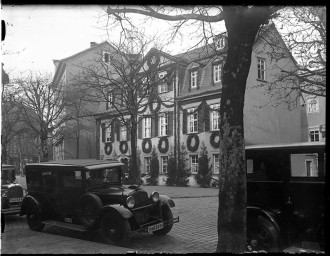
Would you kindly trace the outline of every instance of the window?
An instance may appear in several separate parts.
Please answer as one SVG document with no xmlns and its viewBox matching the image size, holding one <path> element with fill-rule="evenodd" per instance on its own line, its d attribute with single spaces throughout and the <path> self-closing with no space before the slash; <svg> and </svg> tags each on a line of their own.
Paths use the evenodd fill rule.
<svg viewBox="0 0 330 256">
<path fill-rule="evenodd" d="M 52 171 L 43 171 L 41 173 L 42 179 L 42 183 L 44 186 L 51 187 L 55 187 L 56 189 L 57 181 L 57 176 L 56 172 Z"/>
<path fill-rule="evenodd" d="M 319 129 L 315 128 L 316 129 L 310 129 L 309 134 L 310 140 L 311 142 L 320 141 L 320 138 Z"/>
<path fill-rule="evenodd" d="M 197 84 L 198 70 L 194 70 L 196 71 L 191 71 L 191 88 L 197 88 Z"/>
<path fill-rule="evenodd" d="M 144 138 L 150 138 L 151 136 L 151 118 L 149 117 L 147 117 L 143 119 L 143 124 Z"/>
<path fill-rule="evenodd" d="M 66 172 L 62 172 L 62 179 L 63 187 L 68 187 L 81 188 L 82 186 L 82 180 L 81 171 L 68 171 Z"/>
<path fill-rule="evenodd" d="M 109 91 L 107 100 L 109 105 L 109 106 L 113 105 L 114 101 L 113 98 L 113 94 L 114 93 L 110 92 Z"/>
<path fill-rule="evenodd" d="M 161 173 L 167 173 L 168 161 L 168 156 L 162 156 L 161 159 Z"/>
<path fill-rule="evenodd" d="M 318 97 L 311 97 L 307 99 L 307 113 L 315 113 L 319 112 L 319 102 Z"/>
<path fill-rule="evenodd" d="M 110 64 L 111 59 L 112 59 L 109 52 L 103 52 L 103 62 L 107 64 Z"/>
<path fill-rule="evenodd" d="M 219 172 L 219 154 L 213 154 L 213 173 L 218 174 Z"/>
<path fill-rule="evenodd" d="M 265 60 L 258 58 L 257 60 L 258 64 L 257 65 L 258 79 L 261 80 L 266 81 L 266 71 Z"/>
<path fill-rule="evenodd" d="M 121 125 L 120 135 L 121 141 L 127 141 L 127 128 L 124 124 L 122 127 Z"/>
<path fill-rule="evenodd" d="M 197 132 L 197 122 L 198 114 L 195 108 L 192 108 L 188 109 L 188 129 L 189 133 Z"/>
<path fill-rule="evenodd" d="M 145 157 L 144 159 L 145 169 L 145 173 L 150 173 L 150 168 L 151 158 L 149 157 Z"/>
<path fill-rule="evenodd" d="M 168 92 L 168 84 L 167 83 L 163 83 L 159 85 L 159 93 L 163 93 Z"/>
<path fill-rule="evenodd" d="M 219 114 L 220 104 L 214 104 L 212 105 L 211 106 L 211 110 L 212 108 L 211 115 L 211 127 L 212 131 L 217 130 L 219 130 L 219 116 L 220 116 Z"/>
<path fill-rule="evenodd" d="M 198 155 L 191 155 L 190 157 L 191 169 L 191 173 L 196 174 L 198 171 Z"/>
<path fill-rule="evenodd" d="M 213 76 L 214 82 L 220 82 L 221 80 L 222 64 L 218 63 L 220 64 L 215 64 L 213 67 Z"/>
<path fill-rule="evenodd" d="M 105 136 L 105 140 L 106 142 L 110 142 L 111 140 L 111 125 L 110 123 L 106 123 Z"/>
<path fill-rule="evenodd" d="M 216 47 L 216 50 L 220 50 L 224 48 L 225 46 L 225 38 L 223 37 L 221 37 L 217 39 L 215 43 Z"/>
<path fill-rule="evenodd" d="M 168 131 L 168 120 L 167 115 L 166 113 L 162 113 L 159 118 L 159 123 L 160 133 L 159 131 L 160 136 L 166 136 Z"/>
</svg>

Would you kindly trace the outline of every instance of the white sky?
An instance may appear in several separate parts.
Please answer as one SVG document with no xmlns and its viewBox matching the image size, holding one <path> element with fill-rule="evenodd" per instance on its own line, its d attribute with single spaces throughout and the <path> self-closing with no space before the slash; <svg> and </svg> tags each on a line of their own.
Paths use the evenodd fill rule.
<svg viewBox="0 0 330 256">
<path fill-rule="evenodd" d="M 4 5 L 1 11 L 1 19 L 5 19 L 7 32 L 5 40 L 2 44 L 2 61 L 4 64 L 4 68 L 10 77 L 19 76 L 21 72 L 36 71 L 54 73 L 53 59 L 62 59 L 77 53 L 90 47 L 90 42 L 100 43 L 108 39 L 106 31 L 101 29 L 105 22 L 105 13 L 102 9 L 102 6 L 92 5 L 72 6 L 68 5 L 58 6 L 43 5 L 10 6 Z M 145 28 L 147 33 L 160 32 L 166 28 L 166 22 L 153 19 L 152 25 L 144 23 Z M 166 50 L 172 50 L 172 54 L 181 52 L 182 44 L 178 43 L 176 45 L 168 46 Z M 111 35 L 110 41 L 115 41 L 119 36 L 119 26 L 117 31 L 108 31 Z M 99 19 L 100 15 L 103 15 L 103 19 Z M 140 14 L 137 18 L 143 18 Z"/>
</svg>

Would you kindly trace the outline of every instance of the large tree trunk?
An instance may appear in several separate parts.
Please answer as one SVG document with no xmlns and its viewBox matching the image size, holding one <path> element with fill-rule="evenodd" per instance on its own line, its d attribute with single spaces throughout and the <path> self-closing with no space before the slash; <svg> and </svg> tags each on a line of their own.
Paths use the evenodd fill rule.
<svg viewBox="0 0 330 256">
<path fill-rule="evenodd" d="M 246 178 L 244 136 L 243 113 L 246 83 L 251 63 L 252 46 L 256 35 L 261 24 L 259 19 L 255 17 L 248 11 L 247 7 L 224 7 L 225 23 L 228 34 L 228 43 L 227 58 L 223 68 L 223 82 L 220 112 L 220 145 L 219 198 L 218 221 L 218 239 L 217 252 L 243 252 L 246 248 Z"/>
<path fill-rule="evenodd" d="M 41 146 L 42 156 L 42 160 L 43 162 L 47 162 L 49 157 L 48 151 L 47 140 L 47 134 L 42 133 L 40 137 L 41 141 Z"/>
<path fill-rule="evenodd" d="M 129 173 L 129 182 L 131 183 L 138 184 L 139 182 L 140 175 L 139 170 L 137 155 L 137 125 L 134 121 L 133 123 L 132 121 L 130 134 L 131 138 L 131 156 L 129 168 L 130 168 Z"/>
</svg>

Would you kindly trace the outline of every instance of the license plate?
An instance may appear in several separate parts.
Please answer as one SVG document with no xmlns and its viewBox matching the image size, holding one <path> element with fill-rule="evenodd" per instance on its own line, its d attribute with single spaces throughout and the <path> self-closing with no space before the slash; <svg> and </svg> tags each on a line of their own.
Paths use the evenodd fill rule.
<svg viewBox="0 0 330 256">
<path fill-rule="evenodd" d="M 23 201 L 23 198 L 10 198 L 9 201 L 10 203 L 15 202 L 19 202 Z"/>
<path fill-rule="evenodd" d="M 148 233 L 152 233 L 153 232 L 164 228 L 164 223 L 162 222 L 157 224 L 156 224 L 148 227 Z"/>
</svg>

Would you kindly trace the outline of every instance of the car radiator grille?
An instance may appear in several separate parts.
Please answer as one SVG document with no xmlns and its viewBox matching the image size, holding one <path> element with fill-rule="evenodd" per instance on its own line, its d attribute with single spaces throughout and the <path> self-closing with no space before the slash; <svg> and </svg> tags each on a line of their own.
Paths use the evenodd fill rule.
<svg viewBox="0 0 330 256">
<path fill-rule="evenodd" d="M 135 204 L 136 206 L 141 205 L 145 205 L 143 204 L 147 203 L 148 199 L 148 194 L 144 191 L 139 191 L 135 193 L 134 194 L 133 196 L 135 200 Z"/>
<path fill-rule="evenodd" d="M 19 198 L 23 197 L 23 189 L 21 187 L 17 186 L 15 187 L 13 187 L 9 188 L 8 194 L 9 198 Z"/>
</svg>

